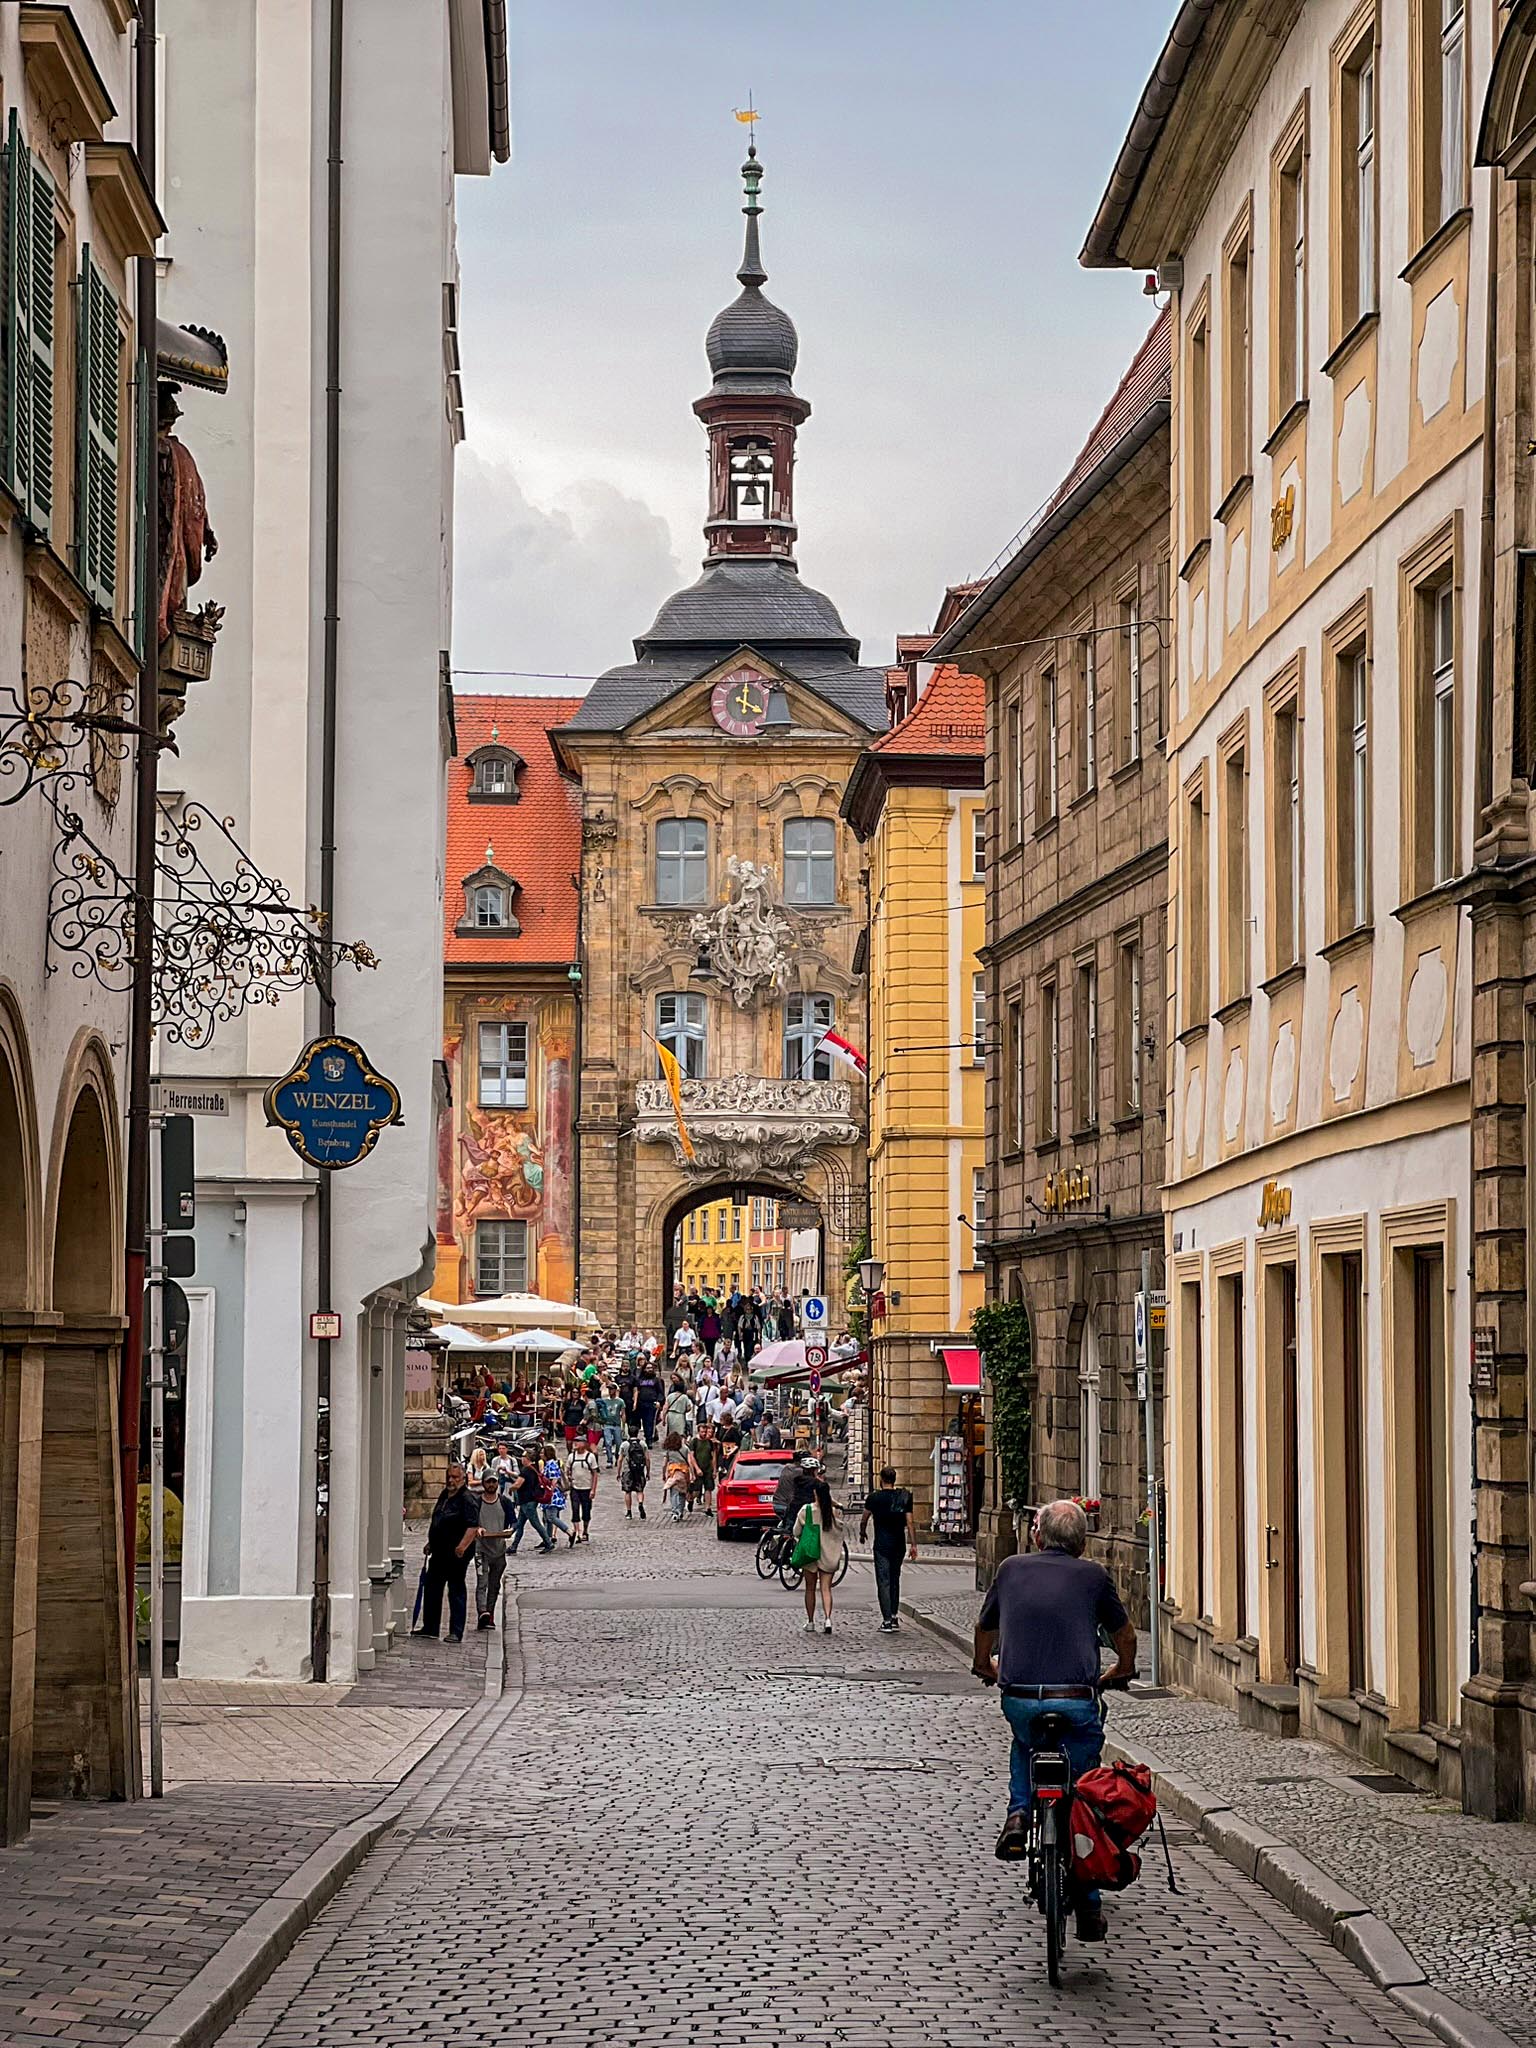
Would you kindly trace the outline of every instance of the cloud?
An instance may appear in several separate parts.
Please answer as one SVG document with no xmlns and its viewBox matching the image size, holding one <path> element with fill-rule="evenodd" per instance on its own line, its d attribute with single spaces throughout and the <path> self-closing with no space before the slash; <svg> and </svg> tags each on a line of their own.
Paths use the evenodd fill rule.
<svg viewBox="0 0 1536 2048">
<path fill-rule="evenodd" d="M 642 501 L 597 478 L 582 477 L 565 486 L 545 508 L 529 500 L 512 463 L 488 458 L 466 447 L 459 451 L 456 489 L 453 664 L 456 669 L 533 671 L 552 676 L 589 676 L 632 657 L 632 638 L 647 626 L 663 598 L 685 581 L 666 520 Z M 457 688 L 539 692 L 560 688 L 557 682 L 530 679 L 458 676 Z"/>
</svg>

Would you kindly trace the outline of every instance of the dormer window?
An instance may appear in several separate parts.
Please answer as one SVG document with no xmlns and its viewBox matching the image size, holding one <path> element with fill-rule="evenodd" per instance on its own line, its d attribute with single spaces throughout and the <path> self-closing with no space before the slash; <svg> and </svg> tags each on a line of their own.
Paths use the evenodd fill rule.
<svg viewBox="0 0 1536 2048">
<path fill-rule="evenodd" d="M 464 911 L 454 931 L 458 937 L 513 937 L 520 933 L 521 928 L 513 908 L 520 884 L 495 865 L 488 846 L 486 866 L 463 880 Z"/>
<path fill-rule="evenodd" d="M 468 795 L 471 801 L 504 803 L 518 801 L 521 794 L 518 781 L 524 762 L 513 750 L 501 745 L 493 738 L 492 742 L 475 750 L 466 758 L 471 771 Z"/>
<path fill-rule="evenodd" d="M 730 446 L 730 518 L 744 523 L 764 521 L 770 517 L 773 468 L 770 445 L 762 440 L 754 438 L 732 442 Z"/>
</svg>

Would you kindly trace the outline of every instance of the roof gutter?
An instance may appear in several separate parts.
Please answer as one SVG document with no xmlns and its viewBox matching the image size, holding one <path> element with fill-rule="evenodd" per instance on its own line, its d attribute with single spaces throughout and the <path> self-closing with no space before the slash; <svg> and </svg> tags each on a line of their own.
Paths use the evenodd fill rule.
<svg viewBox="0 0 1536 2048">
<path fill-rule="evenodd" d="M 488 115 L 491 153 L 497 162 L 506 163 L 511 156 L 511 139 L 508 38 L 506 0 L 482 0 L 488 81 Z"/>
<path fill-rule="evenodd" d="M 1179 12 L 1145 88 L 1078 260 L 1086 268 L 1127 267 L 1118 250 L 1119 237 L 1151 159 L 1156 150 L 1203 35 L 1221 0 L 1181 0 Z"/>
<path fill-rule="evenodd" d="M 1041 520 L 1015 555 L 970 602 L 949 629 L 937 640 L 925 658 L 934 662 L 960 658 L 966 651 L 965 643 L 972 632 L 1040 555 L 1084 512 L 1092 501 L 1168 423 L 1172 412 L 1168 398 L 1155 399 L 1077 487 Z"/>
</svg>

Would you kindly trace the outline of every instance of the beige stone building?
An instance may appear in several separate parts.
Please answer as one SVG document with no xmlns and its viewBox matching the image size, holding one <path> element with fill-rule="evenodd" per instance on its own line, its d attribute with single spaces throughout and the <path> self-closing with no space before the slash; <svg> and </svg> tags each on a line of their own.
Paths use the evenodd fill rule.
<svg viewBox="0 0 1536 2048">
<path fill-rule="evenodd" d="M 799 343 L 792 322 L 763 296 L 758 231 L 760 166 L 753 152 L 745 166 L 747 233 L 740 294 L 708 330 L 712 388 L 694 407 L 708 434 L 710 489 L 706 561 L 698 581 L 669 598 L 627 662 L 599 678 L 575 715 L 552 734 L 559 760 L 580 785 L 582 822 L 581 1041 L 578 1110 L 581 1299 L 608 1323 L 658 1325 L 672 1286 L 676 1227 L 699 1204 L 781 1196 L 814 1202 L 824 1230 L 824 1271 L 831 1282 L 864 1229 L 864 1082 L 822 1043 L 830 1029 L 857 1046 L 864 1038 L 864 999 L 853 956 L 866 922 L 856 842 L 838 812 L 852 762 L 885 721 L 884 670 L 860 667 L 857 647 L 829 599 L 801 584 L 794 560 L 794 437 L 810 406 L 792 388 Z M 678 1059 L 686 1143 L 660 1070 L 658 1043 Z"/>
<path fill-rule="evenodd" d="M 1163 1049 L 1158 1023 L 1164 968 L 1167 837 L 1166 785 L 1170 318 L 1160 314 L 1077 459 L 1037 520 L 932 651 L 972 665 L 987 678 L 989 851 L 983 968 L 989 1052 L 985 1248 L 991 1298 L 1023 1303 L 1029 1315 L 1034 1381 L 1030 1500 L 1071 1496 L 1097 1503 L 1091 1544 L 1135 1609 L 1146 1612 L 1145 1461 L 1133 1342 L 1134 1301 L 1148 1254 L 1156 1287 L 1162 1268 Z M 995 1471 L 978 1540 L 983 1573 L 1015 1546 L 1014 1514 Z"/>
<path fill-rule="evenodd" d="M 1470 1809 L 1496 1817 L 1536 1818 L 1536 1563 L 1531 1535 L 1536 1491 L 1536 1275 L 1536 1235 L 1531 1212 L 1536 1083 L 1536 820 L 1531 808 L 1536 765 L 1536 506 L 1530 457 L 1536 408 L 1536 351 L 1533 347 L 1531 269 L 1536 213 L 1536 4 L 1522 0 L 1499 16 L 1502 30 L 1477 137 L 1476 163 L 1491 170 L 1496 242 L 1487 357 L 1494 368 L 1488 438 L 1493 457 L 1491 601 L 1478 651 L 1477 835 L 1463 899 L 1470 909 L 1473 992 L 1472 1281 L 1477 1666 L 1463 1692 L 1463 1790 Z"/>
<path fill-rule="evenodd" d="M 133 754 L 122 738 L 74 722 L 103 713 L 157 720 L 154 702 L 135 710 L 142 648 L 154 642 L 143 524 L 134 513 L 156 419 L 155 336 L 140 332 L 137 260 L 151 256 L 161 221 L 131 140 L 137 126 L 129 10 L 105 0 L 7 9 L 0 21 L 0 65 L 9 117 L 0 159 L 12 256 L 0 288 L 0 409 L 10 423 L 0 447 L 0 1112 L 0 1843 L 26 1835 L 34 1799 L 129 1797 L 138 1780 L 132 1695 L 132 1589 L 125 1572 L 124 1501 L 133 1527 L 138 1403 L 123 1414 L 124 1351 L 130 1304 L 125 1284 L 128 965 L 120 937 L 133 867 Z M 167 329 L 161 346 L 200 345 Z"/>
<path fill-rule="evenodd" d="M 1174 337 L 1172 550 L 1176 664 L 1169 718 L 1170 964 L 1167 979 L 1169 1368 L 1164 1427 L 1170 1500 L 1165 1638 L 1173 1677 L 1271 1728 L 1315 1730 L 1442 1794 L 1462 1789 L 1469 1646 L 1489 1584 L 1471 1585 L 1472 1448 L 1465 1365 L 1470 1355 L 1472 959 L 1459 879 L 1469 867 L 1476 816 L 1476 667 L 1483 606 L 1483 451 L 1490 181 L 1472 171 L 1470 139 L 1489 64 L 1491 6 L 1308 0 L 1284 11 L 1184 6 L 1090 230 L 1084 261 L 1154 272 L 1169 294 Z"/>
</svg>

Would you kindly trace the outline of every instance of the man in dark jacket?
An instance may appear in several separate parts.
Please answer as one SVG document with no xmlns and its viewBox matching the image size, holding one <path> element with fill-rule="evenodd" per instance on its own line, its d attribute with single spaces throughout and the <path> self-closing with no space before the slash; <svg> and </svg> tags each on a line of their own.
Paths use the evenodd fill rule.
<svg viewBox="0 0 1536 2048">
<path fill-rule="evenodd" d="M 420 1628 L 413 1633 L 436 1639 L 440 1634 L 444 1590 L 448 1596 L 450 1640 L 462 1641 L 467 1617 L 466 1579 L 471 1553 L 479 1531 L 479 1502 L 469 1495 L 465 1466 L 456 1462 L 447 1467 L 447 1482 L 434 1507 L 429 1526 L 426 1545 L 426 1575 Z"/>
</svg>

